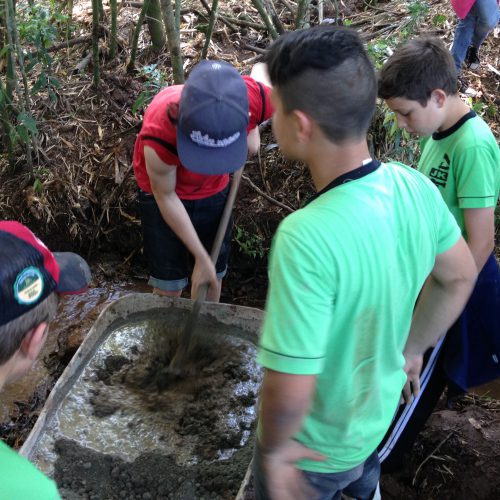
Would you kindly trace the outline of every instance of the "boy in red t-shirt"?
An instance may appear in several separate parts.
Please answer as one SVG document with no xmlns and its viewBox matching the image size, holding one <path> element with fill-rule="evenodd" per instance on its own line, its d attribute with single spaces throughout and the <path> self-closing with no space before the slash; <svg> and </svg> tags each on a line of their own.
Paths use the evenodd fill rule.
<svg viewBox="0 0 500 500">
<path fill-rule="evenodd" d="M 139 188 L 139 204 L 145 248 L 150 267 L 149 284 L 153 286 L 155 292 L 164 295 L 179 296 L 191 277 L 191 296 L 195 295 L 199 285 L 209 283 L 207 300 L 218 301 L 220 297 L 221 281 L 226 273 L 232 232 L 232 222 L 228 226 L 216 266 L 212 263 L 209 254 L 228 194 L 229 174 L 243 166 L 249 152 L 256 153 L 260 143 L 257 125 L 271 117 L 270 88 L 252 77 L 243 77 L 228 63 L 221 61 L 202 61 L 193 70 L 185 85 L 168 87 L 155 96 L 145 113 L 142 128 L 136 139 L 133 162 L 135 175 Z M 257 65 L 252 75 L 265 82 L 265 66 Z"/>
</svg>

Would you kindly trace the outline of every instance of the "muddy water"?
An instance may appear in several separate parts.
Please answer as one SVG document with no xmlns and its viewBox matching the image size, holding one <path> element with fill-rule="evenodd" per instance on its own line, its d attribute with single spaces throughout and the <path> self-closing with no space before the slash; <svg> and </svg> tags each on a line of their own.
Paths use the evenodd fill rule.
<svg viewBox="0 0 500 500">
<path fill-rule="evenodd" d="M 105 305 L 128 293 L 135 291 L 150 291 L 143 283 L 107 283 L 99 286 L 94 286 L 84 294 L 68 296 L 61 298 L 57 316 L 51 324 L 47 340 L 31 371 L 22 378 L 3 389 L 0 404 L 0 424 L 7 422 L 19 412 L 16 402 L 27 404 L 32 399 L 44 399 L 53 382 L 50 372 L 53 358 L 58 357 L 63 358 L 65 354 L 61 345 L 61 337 L 70 337 L 70 342 L 73 342 L 73 351 L 76 349 Z"/>
<path fill-rule="evenodd" d="M 175 335 L 186 319 L 187 310 L 170 310 L 160 316 L 142 313 L 129 316 L 126 322 L 114 327 L 85 368 L 62 403 L 38 445 L 33 459 L 41 469 L 55 477 L 66 498 L 86 498 L 100 488 L 111 498 L 135 498 L 139 494 L 151 494 L 153 498 L 176 498 L 179 491 L 187 491 L 178 498 L 234 498 L 250 460 L 252 451 L 251 437 L 254 429 L 256 398 L 261 379 L 261 371 L 255 363 L 256 346 L 248 340 L 248 332 L 218 322 L 210 316 L 200 317 L 200 332 L 211 341 L 203 345 L 205 355 L 194 371 L 170 378 L 160 391 L 150 373 L 157 366 L 158 338 Z M 120 486 L 120 493 L 113 490 L 117 475 L 131 477 Z M 168 479 L 161 480 L 156 472 L 160 467 Z M 221 482 L 223 470 L 228 477 Z M 138 476 L 135 470 L 144 470 Z M 98 475 L 100 481 L 93 485 Z"/>
</svg>

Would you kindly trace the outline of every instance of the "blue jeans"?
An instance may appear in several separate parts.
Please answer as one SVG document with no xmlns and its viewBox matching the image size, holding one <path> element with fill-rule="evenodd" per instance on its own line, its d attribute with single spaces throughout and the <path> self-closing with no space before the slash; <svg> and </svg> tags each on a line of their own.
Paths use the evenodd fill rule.
<svg viewBox="0 0 500 500">
<path fill-rule="evenodd" d="M 343 472 L 329 473 L 323 473 L 303 471 L 305 477 L 317 492 L 317 495 L 310 500 L 340 500 L 342 493 L 358 500 L 369 500 L 373 498 L 377 487 L 380 475 L 380 466 L 377 449 L 364 462 L 352 469 Z M 259 453 L 256 448 L 254 456 L 253 468 L 254 480 L 254 495 L 256 500 L 269 500 L 269 496 L 267 492 L 266 481 L 261 466 Z"/>
<path fill-rule="evenodd" d="M 380 466 L 377 449 L 365 462 L 350 470 L 336 473 L 323 473 L 304 471 L 305 476 L 309 482 L 318 492 L 318 497 L 314 500 L 340 500 L 342 493 L 358 500 L 369 500 L 373 498 L 380 476 Z"/>
<path fill-rule="evenodd" d="M 460 72 L 462 64 L 466 56 L 467 50 L 470 45 L 478 49 L 492 29 L 493 31 L 499 20 L 499 12 L 498 5 L 496 0 L 476 0 L 470 11 L 464 19 L 459 21 L 455 32 L 453 45 L 451 51 L 456 66 L 457 72 Z"/>
<path fill-rule="evenodd" d="M 193 270 L 194 260 L 191 254 L 183 243 L 166 223 L 163 218 L 153 195 L 140 191 L 138 197 L 138 205 L 142 228 L 145 253 L 147 257 L 150 269 L 149 285 L 165 291 L 179 291 L 186 287 Z M 207 198 L 192 200 L 181 200 L 200 239 L 206 250 L 210 253 L 229 190 L 229 186 L 221 191 Z M 226 231 L 221 249 L 215 266 L 218 279 L 222 279 L 226 274 L 231 244 L 233 223 L 231 218 Z"/>
</svg>

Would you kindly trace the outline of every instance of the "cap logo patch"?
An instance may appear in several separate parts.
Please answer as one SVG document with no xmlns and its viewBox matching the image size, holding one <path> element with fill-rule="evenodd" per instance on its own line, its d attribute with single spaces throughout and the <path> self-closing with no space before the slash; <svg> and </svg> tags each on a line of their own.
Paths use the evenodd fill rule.
<svg viewBox="0 0 500 500">
<path fill-rule="evenodd" d="M 28 305 L 37 301 L 43 293 L 44 286 L 44 282 L 42 274 L 38 268 L 34 267 L 29 267 L 24 269 L 21 273 L 19 273 L 14 284 L 14 296 L 18 303 L 22 305 Z"/>
<path fill-rule="evenodd" d="M 222 66 L 220 63 L 213 63 L 212 65 L 212 69 L 215 70 L 221 70 Z"/>
<path fill-rule="evenodd" d="M 216 148 L 223 148 L 228 146 L 235 142 L 240 136 L 240 132 L 236 132 L 236 133 L 226 138 L 220 139 L 215 139 L 211 138 L 208 134 L 203 134 L 199 131 L 192 131 L 190 135 L 191 140 L 197 144 L 207 147 Z"/>
</svg>

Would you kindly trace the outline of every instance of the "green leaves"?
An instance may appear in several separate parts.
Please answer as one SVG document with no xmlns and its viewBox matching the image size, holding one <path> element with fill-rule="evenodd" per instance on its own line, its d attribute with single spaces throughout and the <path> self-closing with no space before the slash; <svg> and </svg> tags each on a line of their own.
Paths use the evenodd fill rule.
<svg viewBox="0 0 500 500">
<path fill-rule="evenodd" d="M 26 112 L 20 112 L 17 117 L 17 122 L 15 130 L 22 142 L 27 143 L 30 138 L 30 133 L 33 137 L 38 133 L 36 121 L 31 115 Z"/>
<path fill-rule="evenodd" d="M 143 89 L 134 103 L 131 110 L 133 114 L 135 114 L 148 104 L 159 91 L 167 85 L 167 79 L 165 74 L 157 68 L 156 63 L 151 65 L 145 66 L 139 70 L 139 74 L 145 78 L 143 85 Z"/>
</svg>

